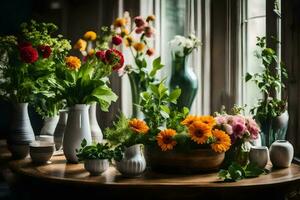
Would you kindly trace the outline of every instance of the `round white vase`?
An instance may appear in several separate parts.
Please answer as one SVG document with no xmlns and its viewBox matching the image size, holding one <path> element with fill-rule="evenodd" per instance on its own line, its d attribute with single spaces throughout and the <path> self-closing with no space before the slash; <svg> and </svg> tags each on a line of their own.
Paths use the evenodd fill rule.
<svg viewBox="0 0 300 200">
<path fill-rule="evenodd" d="M 269 158 L 269 154 L 268 147 L 264 146 L 252 146 L 249 153 L 249 157 L 250 163 L 252 163 L 259 167 L 260 168 L 265 168 L 266 164 L 267 165 Z"/>
<path fill-rule="evenodd" d="M 96 159 L 94 160 L 85 160 L 84 162 L 84 166 L 87 171 L 93 176 L 99 175 L 100 174 L 104 172 L 108 169 L 109 165 L 109 161 L 106 159 Z"/>
<path fill-rule="evenodd" d="M 76 104 L 75 106 L 71 107 L 69 113 L 65 132 L 63 140 L 63 148 L 64 154 L 68 162 L 73 163 L 78 163 L 78 159 L 76 155 L 76 149 L 78 149 L 81 147 L 81 143 L 83 139 L 86 139 L 88 145 L 92 144 L 91 132 L 88 113 L 89 105 L 83 104 Z"/>
<path fill-rule="evenodd" d="M 120 162 L 116 162 L 116 167 L 119 172 L 123 175 L 129 177 L 133 177 L 141 175 L 145 170 L 146 168 L 146 163 L 145 158 L 143 153 L 143 149 L 141 144 L 136 144 L 125 149 L 124 156 Z"/>
<path fill-rule="evenodd" d="M 92 140 L 94 143 L 98 143 L 102 142 L 103 138 L 103 135 L 100 127 L 97 120 L 97 116 L 96 112 L 97 108 L 97 103 L 95 102 L 91 104 L 89 110 L 89 115 L 91 131 Z"/>
<path fill-rule="evenodd" d="M 57 125 L 59 120 L 59 116 L 55 116 L 51 117 L 47 117 L 44 119 L 44 123 L 42 128 L 40 132 L 40 135 L 49 135 L 53 136 L 55 131 L 55 129 Z"/>
<path fill-rule="evenodd" d="M 68 116 L 68 111 L 66 110 L 61 110 L 59 116 L 59 120 L 54 132 L 54 139 L 56 150 L 60 150 L 62 146 L 63 137 L 65 132 Z"/>
<path fill-rule="evenodd" d="M 292 144 L 285 140 L 277 140 L 271 145 L 270 150 L 270 159 L 273 165 L 273 167 L 280 168 L 286 168 L 290 166 L 294 155 L 294 149 L 292 145 Z"/>
</svg>

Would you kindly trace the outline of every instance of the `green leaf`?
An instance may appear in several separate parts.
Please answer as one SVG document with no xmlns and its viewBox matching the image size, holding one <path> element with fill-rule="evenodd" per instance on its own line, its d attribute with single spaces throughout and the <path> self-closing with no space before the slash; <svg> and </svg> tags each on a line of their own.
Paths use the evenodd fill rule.
<svg viewBox="0 0 300 200">
<path fill-rule="evenodd" d="M 179 88 L 175 88 L 177 89 L 173 90 L 169 96 L 169 101 L 172 102 L 176 102 L 176 101 L 181 94 L 181 89 Z"/>
<path fill-rule="evenodd" d="M 250 73 L 246 73 L 245 79 L 246 81 L 247 82 L 252 79 L 252 75 Z"/>
<path fill-rule="evenodd" d="M 152 64 L 152 69 L 150 73 L 150 76 L 154 77 L 156 75 L 157 71 L 164 67 L 163 63 L 162 65 L 161 62 L 161 57 L 159 57 L 155 59 Z"/>
</svg>

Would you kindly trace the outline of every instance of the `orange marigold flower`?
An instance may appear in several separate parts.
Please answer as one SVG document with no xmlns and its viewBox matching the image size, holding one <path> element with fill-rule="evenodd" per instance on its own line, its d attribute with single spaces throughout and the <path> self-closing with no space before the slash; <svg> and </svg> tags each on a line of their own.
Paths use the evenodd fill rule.
<svg viewBox="0 0 300 200">
<path fill-rule="evenodd" d="M 86 40 L 94 41 L 96 39 L 97 35 L 94 31 L 88 31 L 84 34 L 83 38 Z"/>
<path fill-rule="evenodd" d="M 206 116 L 199 116 L 198 120 L 199 120 L 208 125 L 212 127 L 216 125 L 216 121 L 214 117 L 208 115 Z"/>
<path fill-rule="evenodd" d="M 75 56 L 68 56 L 70 57 L 66 57 L 66 63 L 69 69 L 74 70 L 76 70 L 80 68 L 81 66 L 81 62 L 79 58 Z"/>
<path fill-rule="evenodd" d="M 126 36 L 124 40 L 125 46 L 129 47 L 132 46 L 132 45 L 134 41 L 134 39 L 130 36 Z"/>
<path fill-rule="evenodd" d="M 135 132 L 145 134 L 149 131 L 149 129 L 148 125 L 143 121 L 135 118 L 129 121 L 129 123 L 130 129 L 134 131 Z"/>
<path fill-rule="evenodd" d="M 172 150 L 173 148 L 177 143 L 173 138 L 176 134 L 176 131 L 172 129 L 164 129 L 166 130 L 162 130 L 156 137 L 157 142 L 160 147 L 162 150 L 163 151 Z"/>
<path fill-rule="evenodd" d="M 191 141 L 192 140 L 198 144 L 203 144 L 207 142 L 208 138 L 212 136 L 211 129 L 212 128 L 208 125 L 200 121 L 194 121 L 189 127 L 189 133 L 191 137 Z"/>
<path fill-rule="evenodd" d="M 138 43 L 134 43 L 133 46 L 136 51 L 139 52 L 143 51 L 145 47 L 145 44 L 141 42 L 136 42 Z"/>
<path fill-rule="evenodd" d="M 231 140 L 229 136 L 223 131 L 216 129 L 214 130 L 212 130 L 212 134 L 215 140 L 215 142 L 211 144 L 211 148 L 216 152 L 221 153 L 225 152 L 230 148 L 231 144 Z"/>
<path fill-rule="evenodd" d="M 153 15 L 149 15 L 146 19 L 147 22 L 152 21 L 154 21 L 155 20 L 155 16 Z"/>
<path fill-rule="evenodd" d="M 189 115 L 180 123 L 183 125 L 188 127 L 193 123 L 198 120 L 199 120 L 199 117 L 194 115 Z"/>
<path fill-rule="evenodd" d="M 88 56 L 91 56 L 95 54 L 95 50 L 94 49 L 90 49 L 88 52 Z"/>
<path fill-rule="evenodd" d="M 127 35 L 129 35 L 129 30 L 125 28 L 122 28 L 121 31 L 121 36 L 123 37 Z"/>
<path fill-rule="evenodd" d="M 85 51 L 87 46 L 87 42 L 85 40 L 81 39 L 80 39 L 75 43 L 74 48 L 75 49 L 77 49 L 81 51 Z"/>
<path fill-rule="evenodd" d="M 125 18 L 118 18 L 114 21 L 113 25 L 116 27 L 122 27 L 126 25 L 127 21 Z"/>
</svg>

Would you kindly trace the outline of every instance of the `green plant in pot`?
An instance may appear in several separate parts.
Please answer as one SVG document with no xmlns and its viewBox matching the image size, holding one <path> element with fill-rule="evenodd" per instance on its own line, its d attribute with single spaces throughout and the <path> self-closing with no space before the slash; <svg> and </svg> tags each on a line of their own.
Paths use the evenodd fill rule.
<svg viewBox="0 0 300 200">
<path fill-rule="evenodd" d="M 91 175 L 98 175 L 104 172 L 108 169 L 109 165 L 109 164 L 114 156 L 115 152 L 108 143 L 96 143 L 89 145 L 88 145 L 86 140 L 84 138 L 81 143 L 81 147 L 78 149 L 76 149 L 77 156 L 79 161 L 83 161 L 85 169 L 90 172 Z"/>
<path fill-rule="evenodd" d="M 281 139 L 285 139 L 288 124 L 287 101 L 286 99 L 282 99 L 277 97 L 281 89 L 285 87 L 283 80 L 288 78 L 287 72 L 283 64 L 278 62 L 278 58 L 275 50 L 266 46 L 266 37 L 257 37 L 257 43 L 258 51 L 256 56 L 261 62 L 263 69 L 262 73 L 257 73 L 253 74 L 247 73 L 246 76 L 246 82 L 251 80 L 256 84 L 260 91 L 263 95 L 263 98 L 258 100 L 257 105 L 251 109 L 251 113 L 255 116 L 255 119 L 259 122 L 261 126 L 262 135 L 262 141 L 263 145 L 269 146 L 276 140 Z"/>
</svg>

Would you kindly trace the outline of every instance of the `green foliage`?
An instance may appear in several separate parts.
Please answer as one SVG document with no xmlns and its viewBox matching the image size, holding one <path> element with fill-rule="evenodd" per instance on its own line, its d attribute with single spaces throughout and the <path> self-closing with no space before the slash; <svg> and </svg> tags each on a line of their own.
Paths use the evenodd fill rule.
<svg viewBox="0 0 300 200">
<path fill-rule="evenodd" d="M 250 163 L 243 167 L 237 163 L 235 162 L 233 162 L 228 168 L 227 170 L 223 169 L 220 170 L 218 175 L 219 177 L 220 178 L 225 180 L 223 181 L 235 181 L 240 180 L 246 178 L 252 178 L 257 177 L 262 174 L 266 173 L 266 171 L 265 170 L 260 168 L 255 165 Z"/>
<path fill-rule="evenodd" d="M 142 142 L 143 136 L 132 131 L 129 126 L 129 120 L 122 112 L 119 116 L 117 121 L 113 123 L 113 127 L 111 128 L 106 128 L 104 132 L 104 137 L 113 145 L 119 145 L 127 147 L 137 144 Z"/>
<path fill-rule="evenodd" d="M 110 146 L 108 143 L 103 143 L 105 144 L 100 143 L 89 145 L 87 145 L 87 141 L 84 139 L 81 144 L 80 150 L 76 149 L 77 156 L 79 161 L 89 160 L 102 159 L 106 159 L 111 160 L 114 156 L 114 151 Z"/>
<path fill-rule="evenodd" d="M 259 49 L 256 55 L 257 58 L 261 60 L 263 68 L 263 72 L 253 74 L 247 73 L 245 77 L 246 82 L 250 81 L 250 80 L 254 82 L 257 86 L 261 92 L 265 96 L 264 99 L 259 100 L 258 105 L 251 109 L 251 113 L 255 115 L 258 120 L 265 120 L 269 118 L 273 118 L 282 114 L 286 109 L 286 100 L 279 100 L 270 96 L 270 92 L 273 91 L 280 92 L 281 88 L 285 88 L 285 85 L 282 79 L 287 79 L 288 75 L 283 63 L 280 63 L 280 67 L 277 67 L 278 63 L 278 58 L 274 50 L 266 46 L 266 37 L 257 37 L 257 43 L 256 45 Z M 274 73 L 274 71 L 281 72 L 279 73 Z"/>
<path fill-rule="evenodd" d="M 112 35 L 116 34 L 115 33 L 115 31 L 109 27 L 105 26 L 103 26 L 100 28 L 100 32 L 98 36 L 97 35 L 96 44 L 96 48 L 97 46 L 96 50 L 101 50 L 108 49 L 111 42 Z"/>
</svg>

